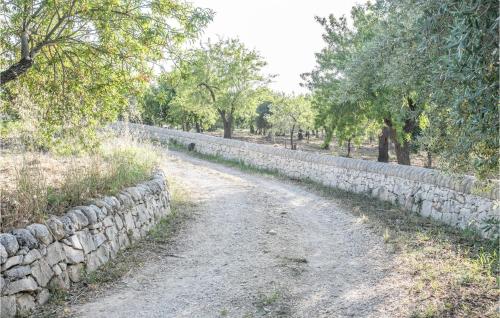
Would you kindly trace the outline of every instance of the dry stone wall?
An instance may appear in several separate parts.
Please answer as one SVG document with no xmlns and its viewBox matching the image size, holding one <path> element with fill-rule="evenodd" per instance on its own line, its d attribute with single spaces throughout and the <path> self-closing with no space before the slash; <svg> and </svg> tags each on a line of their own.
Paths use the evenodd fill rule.
<svg viewBox="0 0 500 318">
<path fill-rule="evenodd" d="M 499 214 L 498 201 L 498 186 L 487 192 L 477 192 L 477 181 L 471 176 L 449 176 L 432 169 L 337 157 L 326 155 L 292 150 L 198 134 L 144 125 L 119 123 L 114 126 L 148 137 L 164 141 L 173 140 L 184 145 L 195 144 L 195 150 L 203 154 L 216 155 L 231 160 L 236 160 L 258 168 L 273 170 L 292 178 L 309 179 L 324 185 L 352 192 L 366 194 L 381 200 L 393 203 L 420 214 L 462 229 L 470 227 L 477 229 L 484 236 L 490 235 L 482 230 L 487 220 L 498 219 Z"/>
<path fill-rule="evenodd" d="M 9 233 L 0 233 L 0 259 L 1 267 L 0 288 L 1 292 L 0 317 L 27 316 L 37 306 L 47 302 L 52 290 L 69 288 L 71 283 L 80 281 L 83 273 L 93 271 L 115 257 L 120 249 L 125 248 L 145 235 L 159 220 L 170 212 L 170 198 L 165 176 L 160 172 L 156 172 L 152 179 L 136 186 L 127 188 L 115 196 L 109 196 L 93 200 L 88 205 L 71 208 L 63 217 L 52 216 L 43 224 L 32 224 L 22 229 L 15 229 Z"/>
</svg>

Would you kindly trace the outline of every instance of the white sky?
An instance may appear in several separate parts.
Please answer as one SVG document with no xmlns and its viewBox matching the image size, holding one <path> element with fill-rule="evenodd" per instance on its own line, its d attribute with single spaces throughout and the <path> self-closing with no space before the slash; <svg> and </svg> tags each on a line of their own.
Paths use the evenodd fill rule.
<svg viewBox="0 0 500 318">
<path fill-rule="evenodd" d="M 278 76 L 270 86 L 274 89 L 287 92 L 306 92 L 306 89 L 299 86 L 301 81 L 300 74 L 311 71 L 315 64 L 314 52 L 319 52 L 324 45 L 321 35 L 322 27 L 313 19 L 316 15 L 325 17 L 332 13 L 336 16 L 349 15 L 351 7 L 357 3 L 364 3 L 361 0 L 207 0 L 189 0 L 196 6 L 204 8 L 210 8 L 216 12 L 214 19 L 205 31 L 203 39 L 217 40 L 218 36 L 229 38 L 238 37 L 247 47 L 258 50 L 268 63 L 265 72 L 269 74 L 277 74 Z"/>
</svg>

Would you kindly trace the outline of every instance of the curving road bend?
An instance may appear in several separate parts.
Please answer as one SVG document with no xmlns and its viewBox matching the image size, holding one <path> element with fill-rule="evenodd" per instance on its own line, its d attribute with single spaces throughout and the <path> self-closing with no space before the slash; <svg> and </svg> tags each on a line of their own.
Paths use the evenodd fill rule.
<svg viewBox="0 0 500 318">
<path fill-rule="evenodd" d="M 124 279 L 124 288 L 108 292 L 102 297 L 71 309 L 76 317 L 299 317 L 395 317 L 407 315 L 409 299 L 404 283 L 408 278 L 398 277 L 396 260 L 385 250 L 383 240 L 334 200 L 321 197 L 301 187 L 270 177 L 249 174 L 227 167 L 193 158 L 181 153 L 170 151 L 164 167 L 167 174 L 189 189 L 191 198 L 198 203 L 191 212 L 194 217 L 176 236 L 174 246 L 169 247 L 178 257 L 159 258 L 147 260 L 145 265 Z"/>
</svg>

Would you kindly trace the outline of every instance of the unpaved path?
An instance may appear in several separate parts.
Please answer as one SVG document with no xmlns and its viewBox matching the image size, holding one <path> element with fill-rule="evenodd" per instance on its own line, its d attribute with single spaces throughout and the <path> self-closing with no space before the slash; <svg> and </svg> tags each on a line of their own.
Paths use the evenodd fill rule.
<svg viewBox="0 0 500 318">
<path fill-rule="evenodd" d="M 229 168 L 190 157 L 182 153 L 171 152 L 165 166 L 167 175 L 174 177 L 190 190 L 191 199 L 197 202 L 193 219 L 176 237 L 172 252 L 182 257 L 146 260 L 146 265 L 125 279 L 125 287 L 108 293 L 103 297 L 73 308 L 74 316 L 91 317 L 335 317 L 402 317 L 408 301 L 402 278 L 394 270 L 396 266 L 391 254 L 385 251 L 383 239 L 333 200 L 326 199 L 295 185 L 273 178 L 248 174 Z"/>
</svg>

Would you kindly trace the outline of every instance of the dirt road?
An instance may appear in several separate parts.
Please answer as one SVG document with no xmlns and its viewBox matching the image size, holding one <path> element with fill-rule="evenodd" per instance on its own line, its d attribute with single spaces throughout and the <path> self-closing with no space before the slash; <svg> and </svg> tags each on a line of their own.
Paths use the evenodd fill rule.
<svg viewBox="0 0 500 318">
<path fill-rule="evenodd" d="M 172 248 L 177 257 L 162 258 L 146 260 L 147 264 L 124 279 L 125 287 L 109 292 L 103 297 L 73 308 L 76 317 L 323 317 L 398 317 L 405 314 L 405 308 L 408 301 L 402 278 L 394 270 L 397 265 L 385 248 L 382 236 L 373 233 L 368 227 L 333 200 L 323 198 L 303 188 L 274 178 L 250 174 L 190 157 L 176 152 L 170 152 L 165 163 L 166 173 L 190 189 L 190 198 L 198 203 L 192 212 L 195 217 L 178 233 Z"/>
</svg>

